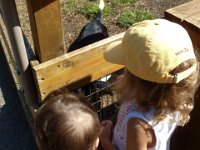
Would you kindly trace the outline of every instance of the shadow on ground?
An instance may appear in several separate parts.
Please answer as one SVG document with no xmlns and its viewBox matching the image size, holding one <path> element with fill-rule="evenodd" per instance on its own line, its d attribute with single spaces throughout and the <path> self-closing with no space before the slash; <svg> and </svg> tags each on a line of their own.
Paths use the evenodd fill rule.
<svg viewBox="0 0 200 150">
<path fill-rule="evenodd" d="M 20 100 L 19 100 L 17 92 L 13 78 L 12 79 L 10 68 L 8 67 L 8 63 L 5 57 L 5 54 L 2 47 L 1 42 L 0 44 L 0 149 L 3 150 L 35 150 L 37 149 L 34 138 L 28 123 L 25 116 Z"/>
</svg>

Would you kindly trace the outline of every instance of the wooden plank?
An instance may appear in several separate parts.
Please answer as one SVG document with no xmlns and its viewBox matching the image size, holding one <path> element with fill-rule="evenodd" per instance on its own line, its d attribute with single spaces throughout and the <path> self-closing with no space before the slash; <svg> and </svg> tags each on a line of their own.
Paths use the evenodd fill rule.
<svg viewBox="0 0 200 150">
<path fill-rule="evenodd" d="M 59 0 L 27 0 L 28 10 L 30 18 L 31 28 L 33 36 L 34 45 L 35 49 L 35 53 L 36 53 L 40 62 L 44 62 L 54 58 L 61 55 L 65 53 L 64 46 L 64 40 L 63 29 L 60 10 L 60 5 Z"/>
<path fill-rule="evenodd" d="M 121 33 L 116 35 L 95 43 L 75 51 L 61 56 L 43 63 L 35 66 L 33 66 L 33 72 L 35 79 L 38 91 L 39 97 L 41 101 L 51 92 L 59 88 L 66 86 L 73 88 L 76 88 L 96 80 L 106 75 L 118 70 L 124 67 L 120 65 L 116 65 L 106 62 L 103 57 L 103 52 L 106 45 L 111 42 L 115 40 L 121 39 L 125 33 Z"/>
<path fill-rule="evenodd" d="M 179 6 L 169 9 L 165 11 L 165 18 L 171 21 L 181 24 L 188 32 L 191 38 L 194 45 L 199 49 L 200 49 L 200 44 L 199 40 L 200 36 L 200 0 L 194 0 Z"/>
<path fill-rule="evenodd" d="M 190 17 L 196 15 L 194 14 L 199 14 L 200 10 L 199 8 L 200 6 L 200 0 L 194 0 L 183 4 L 169 9 L 165 11 L 165 17 L 167 18 L 171 16 L 173 16 L 179 20 L 179 22 L 180 22 L 187 19 L 188 18 L 192 18 Z"/>
<path fill-rule="evenodd" d="M 181 25 L 187 30 L 190 36 L 195 47 L 200 53 L 200 41 L 199 43 L 200 35 L 200 2 L 199 0 L 195 0 L 184 4 L 170 9 L 165 11 L 165 18 L 180 24 Z M 191 118 L 188 124 L 187 124 L 183 127 L 179 127 L 175 133 L 174 134 L 171 141 L 171 150 L 175 150 L 179 149 L 184 150 L 199 150 L 200 148 L 200 144 L 198 143 L 200 140 L 200 128 L 199 130 L 200 123 L 200 119 L 199 121 L 200 115 L 200 87 L 197 92 L 197 96 L 195 98 L 195 103 L 194 108 L 191 114 Z"/>
</svg>

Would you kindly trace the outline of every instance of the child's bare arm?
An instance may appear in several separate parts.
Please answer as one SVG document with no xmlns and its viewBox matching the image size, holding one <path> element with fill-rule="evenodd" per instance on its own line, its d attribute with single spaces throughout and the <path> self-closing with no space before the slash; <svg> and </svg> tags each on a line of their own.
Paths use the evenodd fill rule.
<svg viewBox="0 0 200 150">
<path fill-rule="evenodd" d="M 106 120 L 101 123 L 103 129 L 100 137 L 101 145 L 103 149 L 104 150 L 117 150 L 112 144 L 112 133 L 113 125 L 112 121 L 108 120 Z"/>
<path fill-rule="evenodd" d="M 151 147 L 155 146 L 156 139 L 154 133 L 154 132 L 150 125 L 148 124 L 144 121 L 140 119 L 136 118 L 132 118 L 128 121 L 127 132 L 127 150 L 147 150 L 147 147 Z"/>
</svg>

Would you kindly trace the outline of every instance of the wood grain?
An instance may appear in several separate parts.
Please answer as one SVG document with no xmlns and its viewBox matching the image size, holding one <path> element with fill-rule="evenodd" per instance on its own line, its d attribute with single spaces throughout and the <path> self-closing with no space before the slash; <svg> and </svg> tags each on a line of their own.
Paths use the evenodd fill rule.
<svg viewBox="0 0 200 150">
<path fill-rule="evenodd" d="M 120 33 L 120 34 L 113 36 L 103 40 L 82 48 L 70 53 L 61 56 L 43 63 L 35 66 L 33 66 L 33 72 L 35 79 L 38 91 L 38 96 L 42 102 L 46 96 L 51 92 L 57 89 L 62 87 L 67 86 L 71 88 L 77 88 L 96 80 L 106 75 L 118 70 L 124 66 L 111 64 L 104 60 L 103 56 L 103 52 L 106 45 L 111 42 L 115 40 L 121 39 L 125 33 Z"/>
<path fill-rule="evenodd" d="M 39 62 L 44 62 L 64 54 L 65 52 L 64 47 L 63 26 L 61 18 L 60 7 L 60 5 L 59 0 L 27 0 L 28 9 L 33 37 L 35 52 L 38 56 Z"/>
</svg>

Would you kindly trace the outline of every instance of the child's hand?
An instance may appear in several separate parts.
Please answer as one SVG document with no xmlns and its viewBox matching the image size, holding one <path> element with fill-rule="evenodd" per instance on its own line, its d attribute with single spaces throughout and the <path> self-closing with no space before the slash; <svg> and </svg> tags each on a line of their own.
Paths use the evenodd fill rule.
<svg viewBox="0 0 200 150">
<path fill-rule="evenodd" d="M 112 121 L 108 120 L 105 120 L 101 122 L 102 131 L 101 135 L 101 139 L 104 140 L 110 140 L 111 142 L 112 132 L 113 125 Z"/>
<path fill-rule="evenodd" d="M 112 137 L 113 125 L 112 121 L 108 120 L 103 121 L 101 122 L 102 132 L 100 136 L 101 145 L 104 150 L 116 150 L 116 149 L 112 144 Z"/>
</svg>

